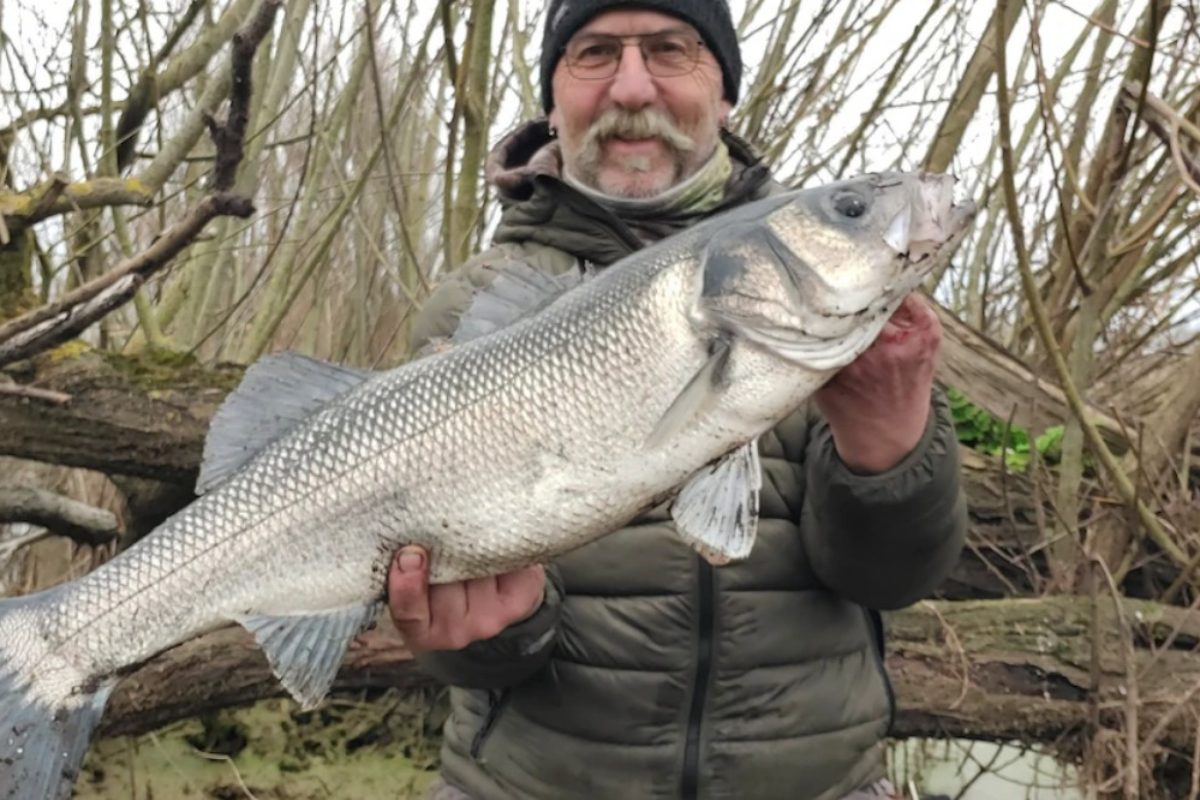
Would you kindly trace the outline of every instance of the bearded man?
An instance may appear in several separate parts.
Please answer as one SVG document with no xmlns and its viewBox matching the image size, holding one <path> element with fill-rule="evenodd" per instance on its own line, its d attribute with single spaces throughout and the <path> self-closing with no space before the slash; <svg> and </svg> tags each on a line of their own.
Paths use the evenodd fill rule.
<svg viewBox="0 0 1200 800">
<path fill-rule="evenodd" d="M 398 552 L 389 577 L 389 605 L 394 621 L 425 670 L 452 687 L 440 778 L 430 795 L 438 800 L 692 798 L 828 800 L 898 796 L 884 779 L 883 746 L 894 709 L 883 661 L 878 610 L 906 606 L 930 592 L 952 567 L 962 545 L 966 521 L 953 427 L 945 402 L 932 384 L 941 328 L 928 306 L 910 296 L 871 348 L 820 391 L 811 408 L 802 409 L 759 440 L 763 474 L 757 544 L 746 561 L 715 569 L 677 538 L 665 507 L 547 566 L 466 582 L 428 586 L 426 553 L 415 547 Z M 554 0 L 548 10 L 540 68 L 546 118 L 524 125 L 496 146 L 486 168 L 504 207 L 492 246 L 441 281 L 414 324 L 414 346 L 452 335 L 473 294 L 514 261 L 551 273 L 606 265 L 709 216 L 782 190 L 750 148 L 724 127 L 739 92 L 742 60 L 726 0 Z"/>
</svg>

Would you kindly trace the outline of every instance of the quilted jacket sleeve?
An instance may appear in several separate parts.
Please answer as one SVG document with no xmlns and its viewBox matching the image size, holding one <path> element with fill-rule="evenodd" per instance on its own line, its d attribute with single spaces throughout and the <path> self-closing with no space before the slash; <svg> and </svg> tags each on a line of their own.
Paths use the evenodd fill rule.
<svg viewBox="0 0 1200 800">
<path fill-rule="evenodd" d="M 918 446 L 899 464 L 881 475 L 854 474 L 838 457 L 829 428 L 823 420 L 814 423 L 806 453 L 806 495 L 801 516 L 801 529 L 808 555 L 819 579 L 834 592 L 866 607 L 885 610 L 903 607 L 923 598 L 943 580 L 957 560 L 965 538 L 968 511 L 961 486 L 958 447 L 949 406 L 941 392 L 935 390 L 929 422 Z"/>
</svg>

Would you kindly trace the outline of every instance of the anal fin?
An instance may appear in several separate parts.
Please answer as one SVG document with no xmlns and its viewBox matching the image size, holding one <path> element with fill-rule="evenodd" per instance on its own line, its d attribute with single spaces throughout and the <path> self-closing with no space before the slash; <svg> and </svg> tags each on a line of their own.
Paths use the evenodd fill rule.
<svg viewBox="0 0 1200 800">
<path fill-rule="evenodd" d="M 257 642 L 264 651 L 273 671 L 287 690 L 306 711 L 316 707 L 325 696 L 332 684 L 352 639 L 370 626 L 381 606 L 377 603 L 335 609 L 327 612 L 304 615 L 248 615 L 237 618 L 237 622 L 254 634 Z"/>
<path fill-rule="evenodd" d="M 757 530 L 759 492 L 762 482 L 757 440 L 753 440 L 718 461 L 705 467 L 694 475 L 681 491 L 672 507 L 672 513 L 679 535 L 713 565 L 721 565 L 748 557 L 753 547 Z"/>
</svg>

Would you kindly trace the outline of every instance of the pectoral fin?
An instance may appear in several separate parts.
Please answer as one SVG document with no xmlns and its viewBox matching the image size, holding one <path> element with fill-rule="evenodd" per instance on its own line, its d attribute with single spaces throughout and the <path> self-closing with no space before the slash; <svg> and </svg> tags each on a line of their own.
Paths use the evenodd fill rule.
<svg viewBox="0 0 1200 800">
<path fill-rule="evenodd" d="M 287 690 L 305 710 L 313 709 L 324 698 L 333 682 L 351 640 L 370 626 L 379 609 L 379 603 L 363 606 L 352 606 L 317 614 L 292 616 L 248 615 L 237 618 L 237 622 L 251 632 L 264 651 L 273 671 Z"/>
<path fill-rule="evenodd" d="M 680 536 L 712 564 L 719 565 L 746 558 L 752 550 L 756 534 L 761 473 L 756 440 L 753 440 L 719 461 L 707 466 L 695 474 L 679 494 L 671 510 Z"/>
<path fill-rule="evenodd" d="M 688 423 L 711 408 L 721 391 L 730 352 L 729 342 L 722 337 L 713 341 L 709 358 L 683 389 L 664 413 L 647 439 L 645 447 L 649 449 L 660 447 L 681 431 Z"/>
</svg>

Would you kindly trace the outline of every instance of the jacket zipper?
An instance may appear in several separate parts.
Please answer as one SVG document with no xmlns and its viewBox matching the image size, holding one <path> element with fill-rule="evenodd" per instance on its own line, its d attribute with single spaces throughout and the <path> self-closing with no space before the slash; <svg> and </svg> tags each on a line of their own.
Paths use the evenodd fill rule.
<svg viewBox="0 0 1200 800">
<path fill-rule="evenodd" d="M 713 657 L 713 641 L 715 586 L 713 567 L 701 557 L 696 556 L 700 566 L 699 579 L 699 590 L 697 664 L 686 733 L 681 793 L 684 800 L 691 800 L 698 797 L 700 740 L 704 709 Z"/>
<path fill-rule="evenodd" d="M 473 738 L 470 750 L 472 759 L 482 763 L 480 757 L 484 746 L 495 726 L 511 692 L 504 690 L 489 691 L 489 706 L 487 715 Z"/>
<path fill-rule="evenodd" d="M 893 687 L 886 669 L 885 640 L 885 632 L 881 613 L 877 611 L 864 608 L 870 643 L 876 666 L 882 680 L 887 697 L 889 717 L 888 728 L 889 733 L 894 725 L 896 713 L 896 700 Z"/>
</svg>

